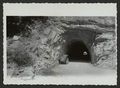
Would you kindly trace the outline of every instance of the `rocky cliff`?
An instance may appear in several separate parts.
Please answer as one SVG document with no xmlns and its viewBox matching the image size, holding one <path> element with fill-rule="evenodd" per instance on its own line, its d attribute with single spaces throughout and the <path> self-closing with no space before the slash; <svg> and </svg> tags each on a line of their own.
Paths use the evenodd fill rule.
<svg viewBox="0 0 120 88">
<path fill-rule="evenodd" d="M 25 31 L 24 34 L 17 35 L 18 36 L 19 36 L 19 40 L 18 38 L 15 40 L 15 37 L 11 38 L 8 37 L 8 45 L 7 43 L 8 49 L 8 62 L 12 61 L 17 63 L 18 64 L 16 60 L 21 59 L 19 60 L 25 59 L 21 57 L 17 58 L 16 54 L 15 52 L 24 46 L 25 51 L 30 58 L 32 59 L 34 71 L 35 72 L 37 73 L 40 70 L 46 70 L 50 69 L 58 64 L 58 61 L 65 58 L 64 56 L 66 55 L 66 46 L 72 41 L 83 41 L 90 53 L 91 57 L 91 63 L 96 66 L 108 68 L 115 68 L 116 70 L 117 64 L 117 34 L 116 32 L 117 30 L 115 26 L 115 17 L 47 17 L 46 21 L 44 22 L 43 22 L 39 19 L 34 19 L 32 23 L 28 25 L 27 23 L 24 28 L 28 29 L 30 31 Z M 19 52 L 20 53 L 16 53 L 20 55 L 26 55 Z M 14 48 L 12 47 L 16 46 L 18 47 Z M 19 43 L 15 42 L 17 41 L 21 43 Z M 12 60 L 11 57 L 11 53 L 12 55 Z M 14 59 L 15 58 L 16 58 L 18 59 Z"/>
</svg>

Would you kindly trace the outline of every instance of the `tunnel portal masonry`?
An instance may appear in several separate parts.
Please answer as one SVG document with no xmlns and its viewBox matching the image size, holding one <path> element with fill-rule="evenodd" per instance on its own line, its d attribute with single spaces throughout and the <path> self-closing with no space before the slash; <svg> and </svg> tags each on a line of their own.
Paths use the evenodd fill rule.
<svg viewBox="0 0 120 88">
<path fill-rule="evenodd" d="M 91 55 L 92 57 L 91 52 L 91 50 L 93 42 L 95 39 L 96 33 L 94 32 L 84 30 L 86 31 L 84 31 L 72 29 L 73 30 L 68 31 L 70 30 L 68 30 L 62 34 L 63 39 L 65 40 L 64 44 L 62 44 L 63 49 L 63 53 L 67 55 L 68 55 L 70 61 L 75 61 L 75 60 L 70 59 L 72 58 L 76 58 L 76 60 L 77 62 L 77 58 L 79 58 L 78 61 L 84 61 L 86 60 L 86 62 L 90 62 L 92 63 L 93 61 Z M 86 52 L 87 50 L 88 55 L 83 55 L 83 53 L 86 54 L 83 52 Z M 79 59 L 81 58 L 82 60 Z M 86 57 L 87 59 L 85 59 Z"/>
<path fill-rule="evenodd" d="M 116 49 L 116 44 L 117 42 L 115 36 L 116 38 L 115 34 L 116 36 L 115 32 L 102 32 L 89 30 L 85 31 L 87 30 L 82 31 L 84 30 L 73 31 L 76 29 L 72 29 L 72 31 L 67 31 L 62 34 L 62 36 L 65 42 L 63 43 L 65 44 L 62 44 L 63 49 L 63 53 L 68 56 L 65 58 L 64 56 L 64 59 L 69 59 L 69 61 L 75 61 L 71 59 L 75 58 L 74 59 L 76 58 L 76 60 L 77 61 L 83 61 L 81 60 L 80 60 L 80 56 L 82 58 L 85 57 L 89 60 L 84 60 L 85 58 L 82 60 L 86 62 L 89 62 L 96 66 L 104 67 L 107 68 L 108 67 L 112 68 L 116 68 L 117 64 L 116 59 L 117 59 L 116 54 L 117 54 Z M 83 45 L 82 48 L 86 48 L 86 50 L 83 50 L 82 53 L 82 54 L 78 53 L 82 51 L 79 51 L 83 49 L 80 48 L 82 43 L 83 43 L 84 47 Z M 73 43 L 76 42 L 82 42 L 81 44 L 75 45 Z M 84 52 L 86 52 L 87 50 L 88 55 L 83 55 L 83 51 Z M 103 35 L 107 35 L 111 37 L 107 37 Z M 66 61 L 67 60 L 62 60 L 65 61 Z M 71 45 L 73 44 L 73 46 Z M 73 57 L 75 56 L 77 57 Z M 67 62 L 63 62 L 65 63 Z M 78 58 L 77 56 L 78 55 Z"/>
</svg>

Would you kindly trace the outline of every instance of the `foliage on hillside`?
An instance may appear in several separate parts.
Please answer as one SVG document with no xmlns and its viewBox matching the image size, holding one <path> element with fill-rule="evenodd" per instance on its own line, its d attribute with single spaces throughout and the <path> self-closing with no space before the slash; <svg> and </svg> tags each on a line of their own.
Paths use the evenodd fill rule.
<svg viewBox="0 0 120 88">
<path fill-rule="evenodd" d="M 17 64 L 17 68 L 27 66 L 33 66 L 33 70 L 34 74 L 36 74 L 42 71 L 45 71 L 43 72 L 50 70 L 55 66 L 58 64 L 59 54 L 60 47 L 57 45 L 61 43 L 61 40 L 57 33 L 58 33 L 58 30 L 54 30 L 53 32 L 53 29 L 55 29 L 49 22 L 43 23 L 43 22 L 38 20 L 34 20 L 34 24 L 33 22 L 30 26 L 26 25 L 30 29 L 24 33 L 24 35 L 21 34 L 17 40 L 13 38 L 9 38 L 8 36 L 7 43 L 7 61 L 10 65 L 10 63 L 14 63 Z"/>
</svg>

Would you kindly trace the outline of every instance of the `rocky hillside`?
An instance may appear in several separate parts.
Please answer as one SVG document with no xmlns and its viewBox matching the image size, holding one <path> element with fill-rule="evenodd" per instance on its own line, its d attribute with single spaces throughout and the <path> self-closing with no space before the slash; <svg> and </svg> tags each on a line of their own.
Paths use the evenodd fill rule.
<svg viewBox="0 0 120 88">
<path fill-rule="evenodd" d="M 36 75 L 40 71 L 47 71 L 57 65 L 60 60 L 65 58 L 65 49 L 67 44 L 71 41 L 76 39 L 84 42 L 89 50 L 91 55 L 91 63 L 94 65 L 102 67 L 112 68 L 116 68 L 117 66 L 117 56 L 116 58 L 117 53 L 116 48 L 117 48 L 116 44 L 117 44 L 116 38 L 117 34 L 116 33 L 115 22 L 115 18 L 113 17 L 44 17 L 44 21 L 42 17 L 39 20 L 39 17 L 27 17 L 28 20 L 29 18 L 28 22 L 23 21 L 26 17 L 19 17 L 15 25 L 15 21 L 8 20 L 8 29 L 7 29 L 9 33 L 7 40 L 7 56 L 8 56 L 7 60 L 8 64 L 12 63 L 16 64 L 18 68 L 20 67 L 29 66 L 33 66 L 33 71 Z M 15 31 L 11 31 L 13 27 Z M 8 17 L 9 19 L 12 17 Z M 17 31 L 17 33 L 14 32 Z M 19 27 L 21 26 L 22 28 Z"/>
</svg>

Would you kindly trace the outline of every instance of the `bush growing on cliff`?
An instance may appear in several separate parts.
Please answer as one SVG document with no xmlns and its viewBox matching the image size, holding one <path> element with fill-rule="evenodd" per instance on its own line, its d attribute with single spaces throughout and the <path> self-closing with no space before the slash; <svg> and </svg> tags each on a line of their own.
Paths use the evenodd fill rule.
<svg viewBox="0 0 120 88">
<path fill-rule="evenodd" d="M 12 43 L 9 47 L 8 45 L 7 52 L 7 62 L 10 63 L 14 63 L 18 65 L 16 66 L 29 66 L 33 64 L 33 59 L 32 58 L 26 50 L 25 47 L 25 45 L 20 42 L 15 42 L 17 41 L 13 42 L 13 45 Z"/>
<path fill-rule="evenodd" d="M 57 47 L 59 47 L 54 45 L 58 43 L 56 43 L 59 38 L 59 36 L 57 36 L 55 38 L 56 33 L 57 35 L 56 31 L 52 30 L 53 29 L 53 25 L 52 27 L 49 22 L 44 23 L 38 20 L 36 20 L 30 25 L 29 26 L 27 25 L 30 30 L 30 32 L 27 37 L 24 35 L 22 33 L 19 40 L 15 40 L 11 38 L 7 40 L 7 62 L 9 63 L 13 63 L 13 62 L 17 64 L 19 66 L 17 67 L 24 66 L 32 66 L 35 73 L 36 75 L 40 70 L 40 72 L 42 71 L 47 72 L 45 71 L 50 70 L 58 64 L 59 49 L 58 51 Z"/>
</svg>

